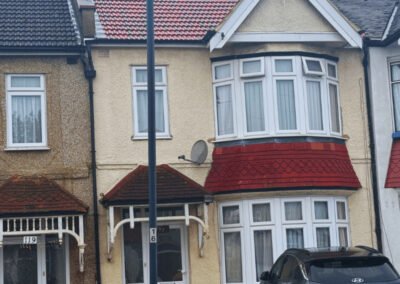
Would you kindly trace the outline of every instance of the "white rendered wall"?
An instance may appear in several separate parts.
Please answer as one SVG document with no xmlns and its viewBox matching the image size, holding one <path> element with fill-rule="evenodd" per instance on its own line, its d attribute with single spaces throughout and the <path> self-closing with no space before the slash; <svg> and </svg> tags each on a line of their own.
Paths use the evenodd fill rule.
<svg viewBox="0 0 400 284">
<path fill-rule="evenodd" d="M 400 60 L 400 46 L 396 46 L 388 48 L 370 48 L 370 81 L 372 101 L 374 129 L 375 133 L 375 147 L 378 184 L 381 209 L 383 247 L 385 255 L 389 257 L 400 272 L 400 217 L 399 190 L 393 189 L 385 188 L 385 183 L 389 162 L 392 143 L 392 135 L 394 131 L 394 126 L 389 71 L 389 63 L 395 60 Z"/>
</svg>

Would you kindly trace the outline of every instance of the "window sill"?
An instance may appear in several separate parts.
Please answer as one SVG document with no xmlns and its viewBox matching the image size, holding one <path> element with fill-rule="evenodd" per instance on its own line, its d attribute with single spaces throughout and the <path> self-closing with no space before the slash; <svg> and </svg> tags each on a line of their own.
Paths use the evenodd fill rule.
<svg viewBox="0 0 400 284">
<path fill-rule="evenodd" d="M 47 146 L 29 146 L 15 147 L 10 146 L 12 147 L 6 147 L 5 146 L 4 151 L 38 151 L 47 151 L 51 149 Z"/>
<path fill-rule="evenodd" d="M 131 138 L 132 141 L 135 141 L 148 140 L 148 137 L 146 136 L 136 136 L 136 137 L 132 135 Z M 156 140 L 172 140 L 172 136 L 168 135 L 164 135 L 166 136 L 156 136 Z"/>
</svg>

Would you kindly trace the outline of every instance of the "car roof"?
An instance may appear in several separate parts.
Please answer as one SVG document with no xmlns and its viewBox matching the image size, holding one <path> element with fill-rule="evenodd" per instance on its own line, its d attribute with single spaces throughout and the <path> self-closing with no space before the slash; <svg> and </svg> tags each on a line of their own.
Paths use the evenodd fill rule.
<svg viewBox="0 0 400 284">
<path fill-rule="evenodd" d="M 372 248 L 363 246 L 358 246 L 354 247 L 341 247 L 319 248 L 295 249 L 287 249 L 284 254 L 286 255 L 290 254 L 295 256 L 299 259 L 305 262 L 321 259 L 341 258 L 346 257 L 344 258 L 351 257 L 384 257 L 380 252 Z"/>
</svg>

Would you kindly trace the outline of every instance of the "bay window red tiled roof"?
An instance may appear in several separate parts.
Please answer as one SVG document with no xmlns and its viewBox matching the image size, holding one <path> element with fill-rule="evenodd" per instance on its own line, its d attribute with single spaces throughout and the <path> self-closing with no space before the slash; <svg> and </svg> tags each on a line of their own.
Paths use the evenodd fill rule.
<svg viewBox="0 0 400 284">
<path fill-rule="evenodd" d="M 386 182 L 385 187 L 388 188 L 400 188 L 400 140 L 398 139 L 393 141 L 392 149 L 390 159 L 389 165 Z"/>
<path fill-rule="evenodd" d="M 157 200 L 161 203 L 177 203 L 201 201 L 205 201 L 208 199 L 209 195 L 202 186 L 173 168 L 167 165 L 159 165 L 156 170 L 157 176 Z M 120 181 L 102 199 L 103 204 L 108 205 L 117 204 L 121 205 L 134 204 L 148 204 L 148 166 L 139 166 Z"/>
<path fill-rule="evenodd" d="M 215 29 L 235 7 L 239 0 L 154 0 L 154 7 L 155 39 L 160 41 L 164 40 L 169 41 L 200 41 L 206 36 L 207 32 Z M 101 26 L 105 33 L 107 39 L 126 40 L 146 40 L 146 0 L 95 0 L 96 10 L 99 16 Z"/>
<path fill-rule="evenodd" d="M 44 177 L 32 177 L 14 176 L 7 180 L 0 188 L 0 216 L 5 215 L 9 216 L 18 215 L 59 214 L 86 213 L 88 209 L 86 205 L 71 193 L 65 190 L 55 182 Z"/>
<path fill-rule="evenodd" d="M 326 142 L 297 142 L 295 143 L 268 143 L 215 148 L 213 154 L 213 163 L 205 184 L 207 190 L 214 193 L 256 190 L 281 189 L 292 189 L 333 188 L 356 189 L 361 187 L 360 183 L 352 166 L 348 152 L 345 144 Z"/>
</svg>

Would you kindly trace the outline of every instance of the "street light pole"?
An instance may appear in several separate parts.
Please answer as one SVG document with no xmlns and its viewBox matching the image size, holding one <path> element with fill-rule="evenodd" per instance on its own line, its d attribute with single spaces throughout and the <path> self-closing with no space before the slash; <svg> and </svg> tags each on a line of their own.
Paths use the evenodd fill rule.
<svg viewBox="0 0 400 284">
<path fill-rule="evenodd" d="M 149 233 L 150 279 L 150 284 L 157 284 L 157 211 L 156 168 L 156 144 L 155 121 L 155 70 L 154 47 L 154 0 L 147 0 L 147 59 L 148 89 L 148 165 L 149 163 L 148 172 L 149 196 Z"/>
</svg>

